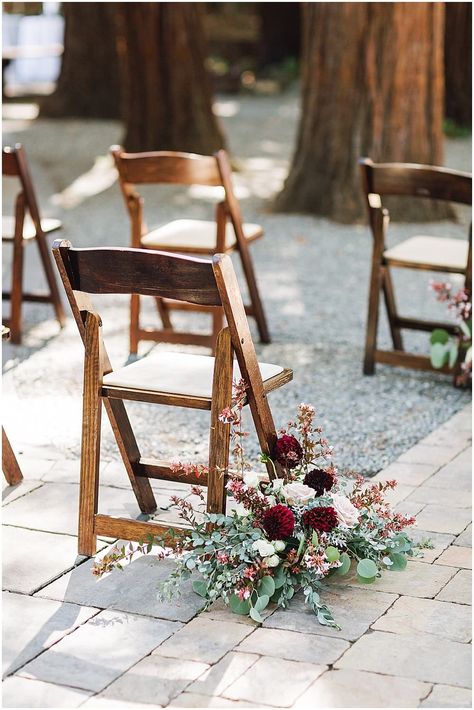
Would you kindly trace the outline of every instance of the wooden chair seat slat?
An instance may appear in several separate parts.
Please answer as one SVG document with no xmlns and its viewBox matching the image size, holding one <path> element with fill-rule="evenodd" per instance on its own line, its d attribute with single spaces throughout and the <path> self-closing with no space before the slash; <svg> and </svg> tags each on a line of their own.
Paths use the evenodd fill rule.
<svg viewBox="0 0 474 710">
<path fill-rule="evenodd" d="M 385 261 L 393 265 L 399 265 L 411 268 L 446 271 L 457 273 L 461 273 L 466 270 L 468 257 L 468 242 L 465 240 L 427 236 L 415 236 L 383 252 Z"/>
<path fill-rule="evenodd" d="M 2 216 L 2 241 L 14 241 L 15 225 L 15 218 L 11 216 Z M 54 232 L 62 228 L 62 224 L 60 220 L 51 218 L 41 218 L 41 229 L 45 234 Z M 23 228 L 23 240 L 31 240 L 36 238 L 36 228 L 31 218 L 27 215 L 25 218 Z"/>
<path fill-rule="evenodd" d="M 212 221 L 184 219 L 180 220 L 174 220 L 149 232 L 140 239 L 143 247 L 166 251 L 201 254 L 214 254 L 216 250 L 216 223 Z M 244 238 L 250 243 L 263 236 L 263 230 L 260 225 L 251 223 L 242 223 Z M 232 224 L 227 222 L 225 233 L 225 246 L 224 251 L 235 249 L 237 241 Z"/>
</svg>

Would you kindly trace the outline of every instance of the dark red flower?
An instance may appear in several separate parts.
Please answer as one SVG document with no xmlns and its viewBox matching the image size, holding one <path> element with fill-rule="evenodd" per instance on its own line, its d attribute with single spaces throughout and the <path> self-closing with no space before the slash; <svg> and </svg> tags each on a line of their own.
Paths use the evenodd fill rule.
<svg viewBox="0 0 474 710">
<path fill-rule="evenodd" d="M 335 483 L 335 476 L 329 471 L 322 469 L 313 469 L 307 473 L 303 481 L 304 484 L 314 489 L 317 496 L 321 496 L 325 491 L 329 491 Z"/>
<path fill-rule="evenodd" d="M 336 511 L 333 507 L 326 507 L 315 507 L 307 511 L 303 515 L 303 523 L 308 527 L 319 532 L 329 532 L 338 525 L 338 519 Z"/>
<path fill-rule="evenodd" d="M 287 469 L 293 469 L 301 462 L 303 455 L 303 451 L 301 446 L 295 437 L 291 435 L 283 435 L 278 438 L 275 447 L 275 459 L 280 465 Z"/>
<path fill-rule="evenodd" d="M 264 512 L 262 526 L 270 540 L 275 540 L 284 539 L 288 537 L 293 533 L 295 522 L 294 514 L 286 505 L 278 504 Z"/>
</svg>

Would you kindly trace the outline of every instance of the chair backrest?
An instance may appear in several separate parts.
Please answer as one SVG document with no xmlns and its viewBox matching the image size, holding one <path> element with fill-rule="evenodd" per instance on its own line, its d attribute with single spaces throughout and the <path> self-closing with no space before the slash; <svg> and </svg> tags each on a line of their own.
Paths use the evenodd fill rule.
<svg viewBox="0 0 474 710">
<path fill-rule="evenodd" d="M 364 189 L 369 201 L 369 195 L 392 196 L 403 196 L 420 197 L 454 202 L 464 204 L 471 204 L 472 194 L 472 174 L 434 166 L 402 163 L 374 163 L 368 158 L 363 158 L 358 162 L 361 167 Z"/>
<path fill-rule="evenodd" d="M 119 176 L 120 185 L 132 222 L 132 244 L 137 245 L 139 225 L 142 219 L 141 206 L 143 200 L 138 194 L 135 186 L 141 184 L 163 184 L 219 186 L 224 188 L 224 205 L 233 225 L 239 242 L 244 240 L 240 207 L 233 191 L 231 166 L 226 151 L 221 149 L 214 156 L 208 156 L 179 152 L 162 151 L 138 153 L 127 153 L 119 146 L 112 146 L 111 150 Z"/>
<path fill-rule="evenodd" d="M 53 252 L 68 299 L 82 339 L 86 344 L 86 325 L 88 313 L 96 314 L 88 295 L 97 294 L 137 294 L 171 298 L 196 304 L 223 307 L 228 322 L 233 350 L 237 358 L 242 376 L 248 385 L 248 399 L 252 410 L 258 409 L 259 417 L 273 426 L 271 414 L 265 394 L 259 367 L 239 287 L 231 259 L 228 255 L 216 254 L 212 261 L 155 251 L 131 248 L 92 248 L 74 249 L 68 240 L 56 240 L 53 245 Z M 108 369 L 110 364 L 104 347 L 104 360 Z"/>
<path fill-rule="evenodd" d="M 7 146 L 2 149 L 2 175 L 9 177 L 17 177 L 20 182 L 22 194 L 27 208 L 37 231 L 41 231 L 41 224 L 39 208 L 24 148 L 21 144 L 17 144 L 13 147 Z"/>
</svg>

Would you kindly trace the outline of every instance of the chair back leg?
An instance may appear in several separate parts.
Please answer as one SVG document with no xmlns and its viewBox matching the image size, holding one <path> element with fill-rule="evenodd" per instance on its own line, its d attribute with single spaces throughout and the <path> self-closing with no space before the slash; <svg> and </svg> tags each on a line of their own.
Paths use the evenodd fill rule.
<svg viewBox="0 0 474 710">
<path fill-rule="evenodd" d="M 46 237 L 42 231 L 36 233 L 36 242 L 38 247 L 39 253 L 49 290 L 49 297 L 54 309 L 57 320 L 61 327 L 64 327 L 66 320 L 64 310 L 55 276 L 53 270 L 50 252 L 46 243 Z"/>
<path fill-rule="evenodd" d="M 10 318 L 9 322 L 10 332 L 10 339 L 13 344 L 20 344 L 22 336 L 22 317 L 23 283 L 24 249 L 23 233 L 25 214 L 25 199 L 23 193 L 20 193 L 16 199 L 15 208 L 15 227 L 13 243 L 13 253 L 11 279 L 10 302 Z"/>
<path fill-rule="evenodd" d="M 398 314 L 397 314 L 395 298 L 391 274 L 388 266 L 384 266 L 382 269 L 382 284 L 389 325 L 394 349 L 402 351 L 404 349 L 401 331 L 397 324 Z"/>
<path fill-rule="evenodd" d="M 6 433 L 2 426 L 2 469 L 7 483 L 12 486 L 18 484 L 23 480 L 23 476 L 17 460 Z"/>
<path fill-rule="evenodd" d="M 213 385 L 213 393 L 211 413 L 209 450 L 209 468 L 207 502 L 207 510 L 211 513 L 224 513 L 226 501 L 226 473 L 229 463 L 230 433 L 230 425 L 220 421 L 219 416 L 224 409 L 231 406 L 232 400 L 233 354 L 229 328 L 223 328 L 217 337 Z"/>
</svg>

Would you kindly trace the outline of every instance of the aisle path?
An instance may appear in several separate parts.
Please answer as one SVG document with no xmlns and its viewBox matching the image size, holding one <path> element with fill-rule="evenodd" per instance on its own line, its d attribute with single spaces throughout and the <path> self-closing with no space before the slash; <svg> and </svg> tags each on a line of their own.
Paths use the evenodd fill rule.
<svg viewBox="0 0 474 710">
<path fill-rule="evenodd" d="M 325 594 L 343 631 L 322 628 L 296 597 L 288 611 L 272 610 L 261 627 L 220 607 L 199 615 L 200 599 L 187 588 L 181 598 L 165 605 L 156 601 L 156 582 L 167 574 L 172 562 L 152 562 L 142 557 L 125 569 L 98 580 L 90 574 L 91 561 L 76 557 L 76 511 L 79 463 L 46 456 L 29 461 L 25 481 L 15 488 L 4 488 L 3 530 L 4 556 L 3 707 L 88 707 L 107 708 L 196 707 L 471 707 L 471 626 L 471 410 L 466 407 L 378 474 L 375 479 L 397 478 L 400 484 L 392 500 L 402 512 L 418 516 L 417 538 L 431 538 L 434 548 L 425 550 L 424 559 L 410 562 L 405 573 L 390 572 L 369 588 L 351 580 L 327 586 Z M 134 515 L 133 501 L 127 490 L 117 483 L 117 463 L 105 467 L 101 506 L 105 513 L 125 508 Z M 163 505 L 172 489 L 164 484 L 159 491 Z"/>
</svg>

